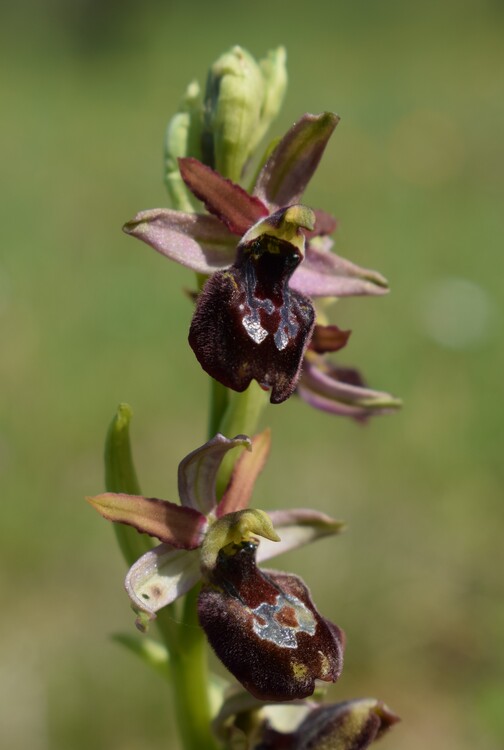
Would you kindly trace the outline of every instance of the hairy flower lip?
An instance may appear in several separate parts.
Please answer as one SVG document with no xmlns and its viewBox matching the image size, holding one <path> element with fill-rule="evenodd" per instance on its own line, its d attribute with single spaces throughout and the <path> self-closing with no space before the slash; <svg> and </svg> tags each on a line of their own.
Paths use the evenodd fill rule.
<svg viewBox="0 0 504 750">
<path fill-rule="evenodd" d="M 189 332 L 189 342 L 202 368 L 215 379 L 225 386 L 239 392 L 244 391 L 253 379 L 270 391 L 270 402 L 276 404 L 283 402 L 293 393 L 299 374 L 303 357 L 310 340 L 315 320 L 315 313 L 311 300 L 291 288 L 288 282 L 304 255 L 305 239 L 301 229 L 313 227 L 315 218 L 311 209 L 301 205 L 293 205 L 279 210 L 255 223 L 244 235 L 238 244 L 235 262 L 229 269 L 215 273 L 206 282 L 197 300 Z"/>
<path fill-rule="evenodd" d="M 274 750 L 278 748 L 285 750 L 327 750 L 332 747 L 341 750 L 364 750 L 390 730 L 400 719 L 384 702 L 373 698 L 361 698 L 338 703 L 321 705 L 313 704 L 297 728 L 290 732 L 276 730 L 267 719 L 263 724 L 260 748 L 264 750 Z"/>
<path fill-rule="evenodd" d="M 215 652 L 224 664 L 252 695 L 259 699 L 283 701 L 307 697 L 313 693 L 316 679 L 335 683 L 342 672 L 345 637 L 340 629 L 320 615 L 304 582 L 299 577 L 286 573 L 258 568 L 255 561 L 256 544 L 233 545 L 231 552 L 222 549 L 208 583 L 204 585 L 199 595 L 198 606 L 199 620 Z"/>
<path fill-rule="evenodd" d="M 266 750 L 326 750 L 333 747 L 339 750 L 365 750 L 371 743 L 380 738 L 401 720 L 383 701 L 373 698 L 359 698 L 336 703 L 320 704 L 321 694 L 315 699 L 295 699 L 288 704 L 292 708 L 286 717 L 284 702 L 260 700 L 244 690 L 234 690 L 226 698 L 213 722 L 213 728 L 217 736 L 225 743 L 234 737 L 247 738 L 253 746 Z"/>
</svg>

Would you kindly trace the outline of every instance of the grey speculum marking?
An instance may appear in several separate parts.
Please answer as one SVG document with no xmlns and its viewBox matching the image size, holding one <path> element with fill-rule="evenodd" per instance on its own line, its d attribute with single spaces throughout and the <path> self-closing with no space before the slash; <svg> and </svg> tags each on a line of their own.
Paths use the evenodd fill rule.
<svg viewBox="0 0 504 750">
<path fill-rule="evenodd" d="M 299 329 L 299 325 L 292 314 L 289 306 L 290 298 L 287 288 L 284 288 L 284 303 L 280 308 L 280 323 L 274 335 L 274 340 L 278 350 L 281 351 L 287 347 L 290 339 L 296 337 Z"/>
<path fill-rule="evenodd" d="M 274 306 L 271 300 L 267 299 L 263 300 L 255 300 L 255 304 L 252 305 L 249 298 L 249 304 L 250 314 L 243 317 L 242 323 L 251 339 L 256 343 L 260 344 L 269 334 L 267 330 L 260 324 L 260 309 L 264 309 L 269 316 L 274 312 Z"/>
<path fill-rule="evenodd" d="M 297 649 L 297 633 L 304 632 L 314 636 L 316 628 L 315 618 L 308 608 L 297 597 L 278 594 L 275 604 L 262 603 L 256 608 L 251 610 L 254 616 L 253 629 L 259 638 L 270 641 L 282 648 Z M 285 607 L 294 610 L 298 624 L 297 627 L 280 623 L 275 616 Z M 265 623 L 260 622 L 258 618 Z"/>
<path fill-rule="evenodd" d="M 282 304 L 277 306 L 268 298 L 262 299 L 256 296 L 257 278 L 253 268 L 247 267 L 246 280 L 246 296 L 249 313 L 243 317 L 241 322 L 250 338 L 259 345 L 271 333 L 260 322 L 260 310 L 264 310 L 267 315 L 273 315 L 277 310 L 281 319 L 273 337 L 276 347 L 280 351 L 286 348 L 291 338 L 295 338 L 299 329 L 299 324 L 291 313 L 290 304 L 290 296 L 286 282 L 282 291 Z"/>
</svg>

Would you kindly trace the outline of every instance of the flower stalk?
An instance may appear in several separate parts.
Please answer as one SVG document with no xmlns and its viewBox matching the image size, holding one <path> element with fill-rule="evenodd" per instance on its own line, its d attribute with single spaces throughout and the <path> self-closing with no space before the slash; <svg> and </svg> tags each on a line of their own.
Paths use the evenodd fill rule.
<svg viewBox="0 0 504 750">
<path fill-rule="evenodd" d="M 227 389 L 227 405 L 220 422 L 218 431 L 225 435 L 236 435 L 240 434 L 251 435 L 256 433 L 261 414 L 267 404 L 268 394 L 253 380 L 247 389 L 240 393 Z M 217 495 L 221 498 L 229 483 L 234 467 L 236 458 L 229 452 L 224 458 L 217 479 Z M 213 412 L 214 408 L 212 404 L 209 409 Z"/>
<path fill-rule="evenodd" d="M 190 84 L 178 111 L 168 125 L 165 138 L 165 180 L 173 208 L 142 211 L 123 230 L 196 272 L 195 309 L 188 340 L 202 368 L 211 376 L 207 442 L 182 459 L 178 469 L 179 503 L 141 495 L 132 455 L 129 432 L 131 408 L 121 403 L 109 428 L 105 449 L 105 493 L 86 499 L 114 527 L 118 544 L 130 567 L 124 582 L 142 633 L 155 621 L 162 644 L 125 636 L 116 638 L 164 675 L 172 683 L 174 712 L 184 750 L 216 750 L 233 747 L 293 750 L 337 748 L 362 750 L 399 719 L 382 703 L 371 698 L 321 707 L 315 681 L 336 682 L 342 672 L 345 638 L 343 631 L 319 613 L 302 578 L 259 567 L 265 559 L 341 531 L 344 524 L 311 508 L 265 511 L 248 507 L 255 482 L 266 461 L 270 446 L 270 430 L 256 431 L 266 403 L 279 404 L 296 394 L 315 407 L 360 420 L 398 408 L 401 403 L 390 395 L 367 388 L 357 369 L 333 366 L 326 356 L 346 347 L 350 333 L 316 318 L 315 298 L 385 294 L 389 288 L 383 276 L 337 256 L 332 250 L 335 219 L 324 211 L 310 209 L 300 201 L 340 118 L 334 113 L 305 114 L 269 149 L 249 193 L 241 185 L 254 154 L 279 109 L 286 88 L 285 51 L 280 47 L 258 62 L 241 47 L 234 47 L 211 66 L 204 95 L 196 81 Z M 263 707 L 287 701 L 302 702 L 310 711 L 298 730 L 279 733 L 263 713 Z M 218 690 L 218 706 L 212 705 L 217 683 L 209 675 L 207 640 L 221 661 L 247 692 Z M 198 213 L 198 201 L 207 211 Z"/>
<path fill-rule="evenodd" d="M 184 750 L 218 750 L 219 746 L 211 730 L 210 683 L 208 665 L 208 653 L 205 636 L 198 623 L 197 610 L 198 587 L 187 593 L 183 608 L 181 621 L 174 630 L 173 616 L 168 607 L 161 611 L 157 621 L 159 631 L 164 642 L 172 644 L 170 666 L 174 711 L 182 744 Z"/>
</svg>

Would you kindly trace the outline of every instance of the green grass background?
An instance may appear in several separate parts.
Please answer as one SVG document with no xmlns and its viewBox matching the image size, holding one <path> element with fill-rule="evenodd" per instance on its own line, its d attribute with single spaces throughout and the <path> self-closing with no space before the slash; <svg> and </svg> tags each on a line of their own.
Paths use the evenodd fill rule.
<svg viewBox="0 0 504 750">
<path fill-rule="evenodd" d="M 192 287 L 192 276 L 120 232 L 121 224 L 141 209 L 166 205 L 162 176 L 162 131 L 189 80 L 204 79 L 209 62 L 237 42 L 258 56 L 281 43 L 288 48 L 290 83 L 286 104 L 272 131 L 280 135 L 304 111 L 335 110 L 343 117 L 305 200 L 339 217 L 338 252 L 363 265 L 379 269 L 392 283 L 389 297 L 344 300 L 333 309 L 333 320 L 354 333 L 339 361 L 360 366 L 371 384 L 405 398 L 401 415 L 373 420 L 366 428 L 316 412 L 295 399 L 267 411 L 264 423 L 273 426 L 273 454 L 256 490 L 255 503 L 265 508 L 311 505 L 348 521 L 348 533 L 279 560 L 278 565 L 304 576 L 322 612 L 348 631 L 345 675 L 329 693 L 334 700 L 372 695 L 388 702 L 404 720 L 382 744 L 391 750 L 498 750 L 504 743 L 503 633 L 502 386 L 503 17 L 504 7 L 498 0 L 402 2 L 392 0 L 215 2 L 35 0 L 4 10 L 0 33 L 2 228 L 0 263 L 0 447 L 1 501 L 0 736 L 9 750 L 153 750 L 176 747 L 168 687 L 107 637 L 117 631 L 133 632 L 133 622 L 122 586 L 124 569 L 110 529 L 82 499 L 103 489 L 101 457 L 104 433 L 118 402 L 127 400 L 135 410 L 133 433 L 137 467 L 145 493 L 176 499 L 176 463 L 205 438 L 207 383 L 185 341 L 192 308 L 180 290 Z"/>
</svg>

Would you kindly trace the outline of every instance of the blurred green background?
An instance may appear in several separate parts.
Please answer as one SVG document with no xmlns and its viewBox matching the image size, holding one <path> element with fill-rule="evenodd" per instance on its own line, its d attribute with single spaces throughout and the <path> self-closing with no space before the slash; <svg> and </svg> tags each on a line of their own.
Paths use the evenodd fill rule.
<svg viewBox="0 0 504 750">
<path fill-rule="evenodd" d="M 3 247 L 0 260 L 1 397 L 0 470 L 2 478 L 0 668 L 0 739 L 9 750 L 153 750 L 177 747 L 167 686 L 108 638 L 115 631 L 133 632 L 133 621 L 122 585 L 124 568 L 110 529 L 82 499 L 103 489 L 101 456 L 105 430 L 118 402 L 127 400 L 135 410 L 133 434 L 137 467 L 145 494 L 176 499 L 176 463 L 205 438 L 207 383 L 185 342 L 192 308 L 181 291 L 194 283 L 191 275 L 120 232 L 123 223 L 141 209 L 167 205 L 161 176 L 164 127 L 190 79 L 204 80 L 208 64 L 236 42 L 258 56 L 281 43 L 288 49 L 290 82 L 286 105 L 272 132 L 280 135 L 304 111 L 336 110 L 342 118 L 306 199 L 339 217 L 338 252 L 387 276 L 393 289 L 389 297 L 343 300 L 333 310 L 333 320 L 354 333 L 339 362 L 359 365 L 372 385 L 405 398 L 402 414 L 374 419 L 366 428 L 316 411 L 295 400 L 269 409 L 263 423 L 273 426 L 273 451 L 254 497 L 265 508 L 313 505 L 349 522 L 346 535 L 280 559 L 277 566 L 303 575 L 322 611 L 348 632 L 346 672 L 330 693 L 333 700 L 370 695 L 387 701 L 404 720 L 382 744 L 389 749 L 497 750 L 504 744 L 504 644 L 502 462 L 503 95 L 503 4 L 497 0 L 427 2 L 314 0 L 235 2 L 30 0 L 2 12 L 0 44 Z"/>
</svg>

